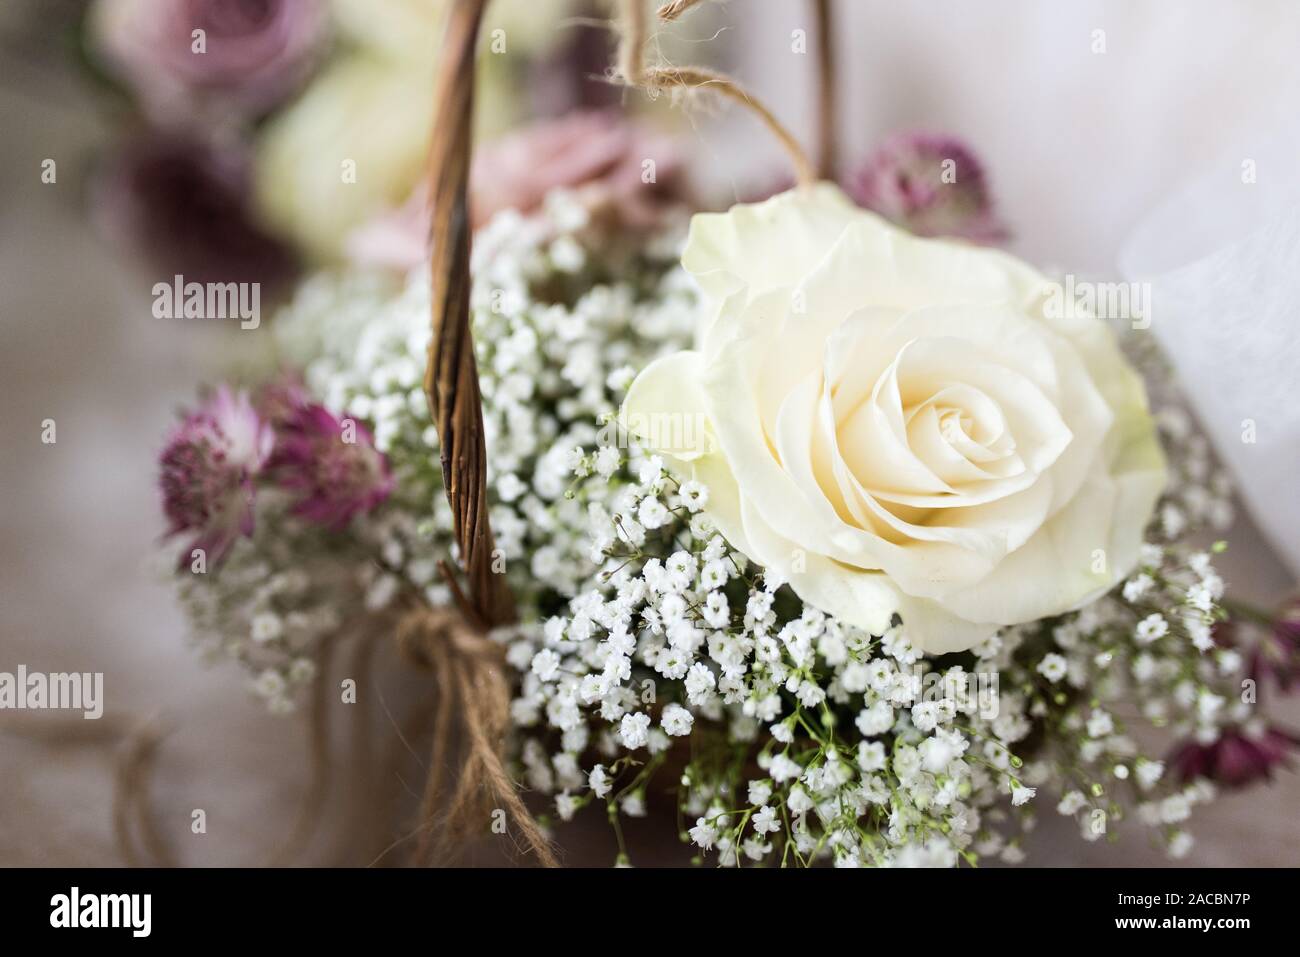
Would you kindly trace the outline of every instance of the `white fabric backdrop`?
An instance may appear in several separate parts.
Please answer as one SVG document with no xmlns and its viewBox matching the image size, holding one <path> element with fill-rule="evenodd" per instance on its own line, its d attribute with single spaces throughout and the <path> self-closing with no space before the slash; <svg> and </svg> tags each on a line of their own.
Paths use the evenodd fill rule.
<svg viewBox="0 0 1300 957">
<path fill-rule="evenodd" d="M 1243 500 L 1296 579 L 1300 577 L 1300 404 L 1294 396 L 1300 341 L 1300 179 L 1295 170 L 1300 138 L 1288 133 L 1252 152 L 1247 160 L 1225 155 L 1201 178 L 1180 189 L 1142 222 L 1121 251 L 1121 267 L 1126 277 L 1151 284 L 1152 329 L 1185 380 L 1196 385 L 1187 394 L 1221 457 L 1233 467 Z M 1261 182 L 1252 177 L 1260 167 L 1266 172 Z"/>
</svg>

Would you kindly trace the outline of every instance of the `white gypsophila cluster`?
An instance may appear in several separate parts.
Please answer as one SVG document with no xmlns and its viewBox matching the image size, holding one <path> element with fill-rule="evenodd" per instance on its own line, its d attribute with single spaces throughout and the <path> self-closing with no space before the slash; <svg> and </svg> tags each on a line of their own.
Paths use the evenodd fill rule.
<svg viewBox="0 0 1300 957">
<path fill-rule="evenodd" d="M 803 606 L 781 582 L 752 567 L 715 532 L 707 517 L 708 490 L 694 483 L 678 484 L 655 458 L 633 463 L 610 500 L 590 503 L 593 543 L 607 558 L 596 586 L 571 601 L 566 615 L 509 636 L 508 659 L 525 674 L 511 713 L 516 726 L 548 732 L 525 742 L 520 754 L 532 787 L 558 793 L 557 811 L 566 818 L 590 801 L 606 801 L 618 814 L 640 814 L 656 771 L 674 764 L 675 742 L 690 737 L 690 758 L 680 772 L 679 809 L 691 821 L 690 840 L 730 865 L 744 861 L 808 864 L 827 857 L 839 865 L 954 864 L 988 837 L 996 806 L 1018 807 L 1033 793 L 1022 783 L 1014 745 L 1029 731 L 1029 721 L 1004 699 L 995 715 L 996 693 L 959 665 L 940 668 L 920 657 L 900 627 L 874 637 Z M 594 472 L 603 452 L 596 451 L 577 466 L 594 477 L 582 489 L 607 481 Z M 581 762 L 592 751 L 594 767 Z"/>
<path fill-rule="evenodd" d="M 233 661 L 249 674 L 249 687 L 275 715 L 294 712 L 300 695 L 318 675 L 323 644 L 365 618 L 377 629 L 404 592 L 431 591 L 436 568 L 434 559 L 417 557 L 400 542 L 420 542 L 420 516 L 388 503 L 375 514 L 356 518 L 347 535 L 322 529 L 293 516 L 285 499 L 264 491 L 256 507 L 253 537 L 237 539 L 219 567 L 196 575 L 184 570 L 176 579 L 178 595 L 190 622 L 192 638 L 206 662 Z"/>
<path fill-rule="evenodd" d="M 1218 604 L 1224 584 L 1211 565 L 1209 554 L 1181 545 L 1162 546 L 1150 543 L 1142 546 L 1138 569 L 1115 591 L 1073 615 L 1006 630 L 993 640 L 991 663 L 1016 685 L 1031 688 L 1030 715 L 1042 726 L 1043 754 L 1026 766 L 1025 779 L 1034 785 L 1051 783 L 1057 812 L 1077 819 L 1082 836 L 1089 841 L 1106 837 L 1115 823 L 1136 812 L 1139 821 L 1152 827 L 1172 856 L 1182 856 L 1191 848 L 1191 837 L 1182 827 L 1194 805 L 1213 798 L 1215 789 L 1205 781 L 1181 783 L 1145 747 L 1153 729 L 1168 729 L 1160 738 L 1166 747 L 1170 736 L 1210 744 L 1226 725 L 1244 725 L 1252 719 L 1251 708 L 1238 693 L 1244 661 L 1237 651 L 1216 647 L 1210 629 L 1223 616 Z"/>
<path fill-rule="evenodd" d="M 575 465 L 591 522 L 590 548 L 606 562 L 594 584 L 542 627 L 506 633 L 509 661 L 524 675 L 511 715 L 524 734 L 519 756 L 531 787 L 554 794 L 557 813 L 566 820 L 588 803 L 604 803 L 611 818 L 642 813 L 657 772 L 678 775 L 678 809 L 690 821 L 689 840 L 723 864 L 832 862 L 838 865 L 948 866 L 992 856 L 1012 864 L 1024 859 L 1019 833 L 1034 826 L 1029 800 L 1041 789 L 1051 789 L 1058 813 L 1074 816 L 1088 841 L 1111 835 L 1118 821 L 1136 815 L 1179 857 L 1192 846 L 1183 824 L 1194 805 L 1214 796 L 1207 782 L 1182 785 L 1134 734 L 1161 727 L 1208 744 L 1224 726 L 1250 720 L 1237 692 L 1241 655 L 1215 646 L 1211 633 L 1224 587 L 1206 552 L 1194 551 L 1180 536 L 1224 517 L 1223 506 L 1188 511 L 1175 535 L 1164 515 L 1188 501 L 1222 502 L 1182 478 L 1172 482 L 1134 573 L 1113 592 L 1079 612 L 1004 630 L 971 652 L 925 660 L 910 646 L 904 621 L 882 636 L 869 636 L 802 605 L 789 589 L 748 563 L 713 531 L 707 517 L 708 490 L 694 481 L 679 486 L 658 460 L 606 447 L 593 450 Z M 1213 474 L 1195 464 L 1207 451 L 1190 431 L 1165 437 L 1172 475 Z"/>
<path fill-rule="evenodd" d="M 1148 331 L 1121 328 L 1117 330 L 1126 353 L 1147 385 L 1156 412 L 1154 416 L 1168 460 L 1168 482 L 1151 533 L 1158 540 L 1177 541 L 1202 530 L 1223 532 L 1231 525 L 1234 516 L 1232 483 L 1229 473 L 1213 456 L 1208 438 L 1199 431 L 1181 399 L 1175 374 Z"/>
<path fill-rule="evenodd" d="M 536 217 L 504 212 L 474 236 L 472 316 L 488 450 L 490 519 L 499 552 L 493 569 L 504 570 L 525 620 L 562 603 L 597 569 L 583 536 L 582 507 L 567 497 L 575 449 L 595 440 L 602 419 L 613 415 L 634 372 L 659 354 L 686 346 L 696 323 L 696 293 L 677 263 L 682 232 L 678 222 L 649 237 L 614 237 L 588 221 L 585 208 L 568 194 L 556 192 Z M 421 385 L 431 328 L 428 272 L 414 271 L 404 283 L 376 273 L 354 271 L 310 277 L 273 322 L 282 364 L 300 373 L 308 393 L 333 413 L 365 422 L 394 474 L 394 491 L 376 511 L 353 519 L 345 533 L 319 533 L 307 548 L 303 536 L 262 534 L 263 530 L 299 526 L 276 499 L 258 507 L 256 538 L 240 541 L 222 568 L 197 580 L 182 576 L 187 606 L 211 638 L 204 646 L 241 662 L 253 672 L 258 689 L 278 711 L 288 709 L 306 667 L 267 653 L 280 648 L 274 641 L 252 646 L 238 638 L 260 614 L 274 569 L 296 570 L 336 563 L 310 573 L 311 582 L 346 580 L 355 586 L 332 591 L 334 620 L 361 609 L 379 616 L 401 595 L 415 593 L 436 606 L 451 600 L 437 562 L 456 558 L 451 512 L 443 488 L 438 439 Z M 332 602 L 327 588 L 318 600 Z"/>
<path fill-rule="evenodd" d="M 359 602 L 373 570 L 362 561 L 360 550 L 346 549 L 343 554 L 315 528 L 285 514 L 284 503 L 268 502 L 259 509 L 253 538 L 237 540 L 218 572 L 185 570 L 176 578 L 179 597 L 190 621 L 192 638 L 204 660 L 234 660 L 247 672 L 250 689 L 274 714 L 293 711 L 298 693 L 316 678 L 321 643 L 341 625 L 340 608 Z"/>
<path fill-rule="evenodd" d="M 552 192 L 541 214 L 529 217 L 506 211 L 474 235 L 471 316 L 479 372 L 487 450 L 490 520 L 502 566 L 524 611 L 572 593 L 594 568 L 584 547 L 573 539 L 582 527 L 581 510 L 564 496 L 571 482 L 573 449 L 593 442 L 602 418 L 613 414 L 638 367 L 689 342 L 697 319 L 696 292 L 677 263 L 682 230 L 670 227 L 646 242 L 622 242 L 590 224 L 585 207 L 569 193 Z M 359 286 L 366 304 L 329 305 L 330 298 L 309 287 L 274 327 L 289 361 L 305 370 L 306 386 L 330 409 L 371 422 L 376 445 L 394 468 L 399 505 L 414 521 L 380 546 L 389 553 L 389 563 L 438 605 L 449 600 L 445 585 L 435 579 L 436 559 L 454 556 L 451 512 L 443 490 L 435 431 L 421 384 L 431 327 L 428 273 L 416 271 L 397 295 L 373 297 L 373 280 L 320 280 L 348 301 Z"/>
</svg>

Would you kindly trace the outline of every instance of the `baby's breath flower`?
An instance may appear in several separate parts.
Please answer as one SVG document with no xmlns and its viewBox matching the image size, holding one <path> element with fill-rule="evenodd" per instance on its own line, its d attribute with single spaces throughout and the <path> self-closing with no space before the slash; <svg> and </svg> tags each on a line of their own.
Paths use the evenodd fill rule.
<svg viewBox="0 0 1300 957">
<path fill-rule="evenodd" d="M 1139 644 L 1150 644 L 1168 633 L 1168 623 L 1160 613 L 1153 613 L 1138 623 L 1135 634 L 1136 639 Z"/>
<path fill-rule="evenodd" d="M 1037 792 L 1036 788 L 1022 786 L 1016 783 L 1012 788 L 1012 804 L 1015 806 L 1020 806 L 1026 803 L 1034 797 Z"/>
<path fill-rule="evenodd" d="M 1067 660 L 1061 654 L 1051 653 L 1044 656 L 1037 666 L 1037 671 L 1050 681 L 1054 683 L 1059 682 L 1066 675 L 1068 668 Z"/>
<path fill-rule="evenodd" d="M 618 732 L 623 745 L 631 751 L 647 745 L 650 720 L 649 715 L 641 713 L 623 715 Z"/>
</svg>

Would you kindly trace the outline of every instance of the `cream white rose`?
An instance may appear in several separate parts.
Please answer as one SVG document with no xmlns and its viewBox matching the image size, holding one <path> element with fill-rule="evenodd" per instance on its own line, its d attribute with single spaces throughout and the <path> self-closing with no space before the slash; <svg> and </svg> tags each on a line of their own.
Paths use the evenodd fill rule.
<svg viewBox="0 0 1300 957">
<path fill-rule="evenodd" d="M 636 378 L 623 408 L 623 424 L 681 472 L 710 486 L 709 512 L 726 538 L 753 560 L 787 579 L 803 601 L 876 634 L 898 613 L 914 643 L 929 654 L 964 650 L 1003 626 L 1078 609 L 1132 570 L 1142 535 L 1165 481 L 1164 464 L 1141 382 L 1103 321 L 1089 317 L 1050 318 L 1042 308 L 1051 287 L 1043 276 L 1006 253 L 914 237 L 857 208 L 833 186 L 821 185 L 722 213 L 695 216 L 683 260 L 711 304 L 695 349 L 657 360 Z"/>
</svg>

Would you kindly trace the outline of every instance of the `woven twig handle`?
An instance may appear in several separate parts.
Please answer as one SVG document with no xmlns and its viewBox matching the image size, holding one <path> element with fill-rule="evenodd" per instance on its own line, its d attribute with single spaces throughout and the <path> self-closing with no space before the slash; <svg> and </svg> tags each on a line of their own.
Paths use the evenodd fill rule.
<svg viewBox="0 0 1300 957">
<path fill-rule="evenodd" d="M 492 573 L 494 544 L 487 513 L 486 454 L 480 390 L 470 326 L 470 226 L 468 184 L 471 152 L 476 39 L 487 0 L 456 0 L 449 12 L 435 87 L 436 120 L 430 154 L 430 178 L 432 277 L 432 330 L 424 386 L 440 441 L 443 476 L 469 592 L 466 611 L 482 626 L 489 627 L 514 621 L 514 604 L 503 575 Z"/>
</svg>

